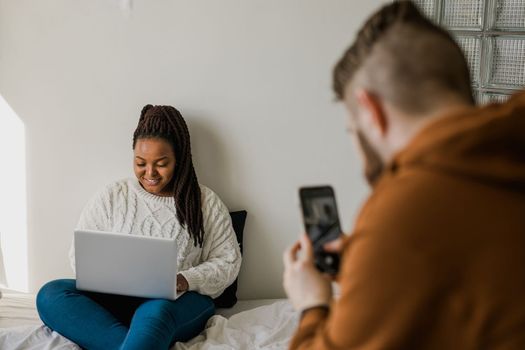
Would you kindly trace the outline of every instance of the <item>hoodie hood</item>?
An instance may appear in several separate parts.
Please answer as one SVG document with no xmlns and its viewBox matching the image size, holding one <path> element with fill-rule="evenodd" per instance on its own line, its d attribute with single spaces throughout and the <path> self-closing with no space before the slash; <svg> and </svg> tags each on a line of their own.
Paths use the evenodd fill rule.
<svg viewBox="0 0 525 350">
<path fill-rule="evenodd" d="M 467 108 L 442 117 L 425 128 L 412 140 L 408 146 L 395 157 L 393 164 L 393 169 L 408 167 L 422 167 L 472 179 L 496 186 L 503 186 L 525 191 L 525 92 L 520 92 L 511 97 L 508 102 L 501 104 L 491 104 L 487 106 Z"/>
</svg>

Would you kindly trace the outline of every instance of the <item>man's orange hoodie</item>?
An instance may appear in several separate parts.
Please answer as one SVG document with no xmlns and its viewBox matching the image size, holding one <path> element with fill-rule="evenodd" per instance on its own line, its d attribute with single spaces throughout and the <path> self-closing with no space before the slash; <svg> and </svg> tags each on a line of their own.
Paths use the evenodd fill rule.
<svg viewBox="0 0 525 350">
<path fill-rule="evenodd" d="M 353 233 L 347 241 L 338 278 L 342 296 L 327 310 L 319 308 L 306 311 L 290 345 L 290 349 L 525 349 L 525 92 L 512 97 L 508 103 L 467 108 L 436 120 L 417 135 L 405 149 L 398 154 L 382 176 L 360 214 Z"/>
</svg>

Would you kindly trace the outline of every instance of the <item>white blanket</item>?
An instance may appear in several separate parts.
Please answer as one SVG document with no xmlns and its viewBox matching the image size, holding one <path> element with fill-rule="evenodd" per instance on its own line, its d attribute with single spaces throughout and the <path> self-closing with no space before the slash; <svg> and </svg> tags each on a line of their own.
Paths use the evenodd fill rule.
<svg viewBox="0 0 525 350">
<path fill-rule="evenodd" d="M 287 301 L 281 300 L 268 305 L 262 306 L 235 314 L 229 318 L 219 315 L 213 316 L 207 323 L 205 330 L 197 337 L 186 343 L 176 343 L 172 350 L 266 349 L 268 350 L 287 349 L 289 341 L 298 324 L 298 315 Z M 81 350 L 78 346 L 45 326 L 39 320 L 34 307 L 34 299 L 28 297 L 27 299 L 15 298 L 8 301 L 4 299 L 0 299 L 0 350 Z M 9 324 L 10 328 L 4 328 Z"/>
<path fill-rule="evenodd" d="M 288 344 L 294 332 L 298 325 L 299 315 L 295 312 L 287 301 L 280 301 L 269 305 L 263 306 L 236 314 L 232 316 L 228 319 L 219 315 L 213 316 L 208 322 L 204 331 L 197 337 L 186 343 L 176 343 L 172 350 L 186 350 L 251 349 L 265 349 L 269 350 L 284 349 L 288 349 Z"/>
<path fill-rule="evenodd" d="M 4 350 L 80 350 L 79 347 L 59 334 L 42 325 L 35 307 L 35 299 L 34 295 L 24 294 L 5 294 L 0 301 L 0 349 Z"/>
<path fill-rule="evenodd" d="M 52 331 L 47 327 L 43 325 L 39 326 L 21 326 L 10 328 L 6 328 L 0 329 L 0 349 L 11 350 L 82 350 L 78 346 L 54 331 Z"/>
</svg>

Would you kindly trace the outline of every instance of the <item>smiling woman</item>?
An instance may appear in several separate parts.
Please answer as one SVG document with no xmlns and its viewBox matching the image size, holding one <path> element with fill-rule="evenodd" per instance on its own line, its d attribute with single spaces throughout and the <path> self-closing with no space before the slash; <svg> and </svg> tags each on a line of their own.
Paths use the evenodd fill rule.
<svg viewBox="0 0 525 350">
<path fill-rule="evenodd" d="M 213 315 L 215 307 L 214 300 L 237 279 L 242 258 L 228 209 L 212 190 L 199 183 L 193 165 L 189 130 L 180 112 L 172 106 L 156 106 L 148 105 L 143 108 L 133 138 L 134 166 L 135 178 L 116 181 L 106 186 L 89 201 L 82 213 L 76 229 L 94 230 L 152 237 L 162 237 L 175 240 L 177 248 L 176 265 L 178 270 L 176 289 L 179 294 L 176 300 L 156 299 L 144 294 L 131 296 L 97 293 L 93 294 L 76 288 L 75 279 L 65 279 L 52 281 L 43 286 L 37 296 L 37 307 L 42 321 L 52 329 L 62 334 L 84 348 L 95 349 L 165 349 L 175 342 L 188 340 L 201 332 L 208 318 Z M 74 267 L 75 256 L 73 248 L 70 255 Z M 141 256 L 147 258 L 147 253 L 140 252 Z M 102 254 L 96 250 L 92 254 Z M 152 282 L 145 279 L 142 283 Z"/>
<path fill-rule="evenodd" d="M 24 124 L 0 95 L 0 147 L 2 167 L 0 173 L 0 235 L 8 288 L 27 292 L 28 286 L 28 257 L 26 211 L 26 169 L 25 146 L 25 135 Z"/>
<path fill-rule="evenodd" d="M 169 143 L 161 138 L 140 138 L 136 143 L 134 150 L 135 159 L 134 170 L 136 176 L 140 183 L 148 192 L 163 196 L 172 196 L 173 194 L 169 189 L 173 186 L 167 186 L 172 183 L 175 165 L 175 155 Z"/>
</svg>

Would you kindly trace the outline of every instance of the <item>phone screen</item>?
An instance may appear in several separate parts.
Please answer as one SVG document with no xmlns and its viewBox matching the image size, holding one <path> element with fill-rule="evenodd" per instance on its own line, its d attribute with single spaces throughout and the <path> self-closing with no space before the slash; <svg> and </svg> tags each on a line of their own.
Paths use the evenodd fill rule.
<svg viewBox="0 0 525 350">
<path fill-rule="evenodd" d="M 324 186 L 322 187 L 308 187 L 300 189 L 300 195 L 305 229 L 313 244 L 317 267 L 322 271 L 333 274 L 337 272 L 339 263 L 339 258 L 338 254 L 326 253 L 323 248 L 324 244 L 338 238 L 341 234 L 341 229 L 334 192 L 330 186 Z"/>
</svg>

